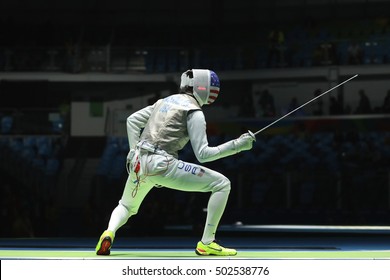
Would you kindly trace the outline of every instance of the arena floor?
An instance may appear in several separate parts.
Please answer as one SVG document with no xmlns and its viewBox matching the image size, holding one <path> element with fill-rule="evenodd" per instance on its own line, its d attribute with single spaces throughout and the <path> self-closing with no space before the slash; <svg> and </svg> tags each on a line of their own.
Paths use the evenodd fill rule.
<svg viewBox="0 0 390 280">
<path fill-rule="evenodd" d="M 7 280 L 16 279 L 31 279 L 48 280 L 54 277 L 58 280 L 81 279 L 122 279 L 126 276 L 134 280 L 179 279 L 246 279 L 263 278 L 271 280 L 288 279 L 298 279 L 302 280 L 350 278 L 356 280 L 374 279 L 378 280 L 387 279 L 390 272 L 390 229 L 386 227 L 329 227 L 307 226 L 243 226 L 235 227 L 227 226 L 220 229 L 221 245 L 238 249 L 238 255 L 229 257 L 197 256 L 194 251 L 198 239 L 192 236 L 184 235 L 157 237 L 123 237 L 117 234 L 110 256 L 97 256 L 94 251 L 98 236 L 94 238 L 48 238 L 0 239 L 1 279 Z M 183 233 L 183 227 L 170 230 Z"/>
<path fill-rule="evenodd" d="M 223 246 L 235 248 L 238 252 L 237 256 L 227 258 L 238 259 L 320 259 L 390 259 L 390 227 L 345 227 L 293 226 L 243 226 L 232 228 L 221 228 L 222 236 L 220 241 Z M 142 237 L 122 237 L 118 233 L 110 256 L 96 256 L 94 250 L 98 236 L 94 238 L 52 238 L 0 239 L 0 259 L 105 259 L 135 259 L 154 258 L 158 259 L 203 258 L 195 254 L 194 249 L 198 239 L 190 236 Z M 217 258 L 212 255 L 205 258 Z"/>
</svg>

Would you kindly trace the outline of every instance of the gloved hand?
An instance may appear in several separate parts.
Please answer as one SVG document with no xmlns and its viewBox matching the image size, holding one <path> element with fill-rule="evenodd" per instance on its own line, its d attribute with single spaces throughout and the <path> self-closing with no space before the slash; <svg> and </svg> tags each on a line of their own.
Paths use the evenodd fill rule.
<svg viewBox="0 0 390 280">
<path fill-rule="evenodd" d="M 233 140 L 236 151 L 239 152 L 246 150 L 250 150 L 251 149 L 253 145 L 253 141 L 256 141 L 256 138 L 254 134 L 250 131 L 247 131 L 249 132 L 243 134 L 238 138 L 234 140 Z"/>
</svg>

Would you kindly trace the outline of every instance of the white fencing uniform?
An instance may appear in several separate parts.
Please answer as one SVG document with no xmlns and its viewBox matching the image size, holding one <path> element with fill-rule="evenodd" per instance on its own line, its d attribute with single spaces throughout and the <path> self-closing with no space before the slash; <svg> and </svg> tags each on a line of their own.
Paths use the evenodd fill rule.
<svg viewBox="0 0 390 280">
<path fill-rule="evenodd" d="M 215 73 L 210 70 L 192 70 L 194 77 L 190 79 L 182 78 L 181 88 L 188 86 L 194 90 L 191 92 L 175 94 L 159 100 L 154 104 L 138 111 L 127 118 L 127 130 L 130 149 L 128 157 L 129 175 L 121 199 L 111 215 L 108 230 L 115 232 L 126 223 L 130 216 L 136 214 L 144 198 L 154 186 L 161 186 L 182 191 L 197 192 L 211 192 L 207 208 L 207 215 L 202 242 L 208 243 L 214 240 L 217 227 L 226 206 L 231 186 L 229 179 L 217 172 L 198 164 L 181 161 L 178 157 L 178 152 L 190 141 L 195 155 L 200 163 L 214 160 L 235 154 L 241 151 L 251 149 L 254 137 L 247 132 L 238 138 L 215 147 L 209 147 L 207 138 L 205 117 L 201 109 L 201 105 L 213 103 L 219 92 L 219 81 L 212 83 L 209 79 L 218 79 Z M 188 75 L 186 71 L 183 75 Z"/>
</svg>

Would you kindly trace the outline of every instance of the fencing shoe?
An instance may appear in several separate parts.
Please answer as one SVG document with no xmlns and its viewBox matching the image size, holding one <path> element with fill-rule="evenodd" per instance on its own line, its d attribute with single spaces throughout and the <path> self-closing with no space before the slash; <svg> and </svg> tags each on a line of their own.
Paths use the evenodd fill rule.
<svg viewBox="0 0 390 280">
<path fill-rule="evenodd" d="M 107 230 L 103 232 L 103 233 L 100 237 L 95 250 L 97 255 L 110 255 L 110 250 L 114 239 L 114 235 L 112 231 Z"/>
<path fill-rule="evenodd" d="M 204 244 L 203 242 L 199 241 L 195 250 L 196 254 L 205 256 L 209 255 L 222 256 L 235 256 L 238 252 L 234 249 L 225 248 L 221 246 L 214 241 L 209 244 Z"/>
</svg>

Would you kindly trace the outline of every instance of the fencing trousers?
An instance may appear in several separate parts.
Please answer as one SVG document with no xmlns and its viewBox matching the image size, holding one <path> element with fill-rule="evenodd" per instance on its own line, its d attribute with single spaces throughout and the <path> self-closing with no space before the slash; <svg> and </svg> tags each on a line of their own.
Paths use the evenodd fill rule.
<svg viewBox="0 0 390 280">
<path fill-rule="evenodd" d="M 117 206 L 113 211 L 110 218 L 108 229 L 115 233 L 118 229 L 126 223 L 131 216 L 137 213 L 142 202 L 151 189 L 156 186 L 161 186 L 181 191 L 192 192 L 211 192 L 207 207 L 207 213 L 205 225 L 202 238 L 202 242 L 207 243 L 212 242 L 215 238 L 217 228 L 226 206 L 231 186 L 230 180 L 223 175 L 215 171 L 200 165 L 179 160 L 162 151 L 159 153 L 153 153 L 139 149 L 136 155 L 132 160 L 129 175 L 124 188 L 123 194 Z M 138 174 L 134 172 L 139 161 L 139 168 Z"/>
</svg>

